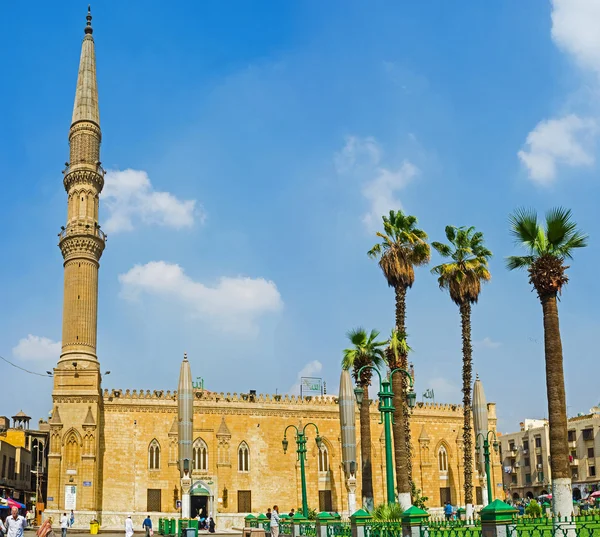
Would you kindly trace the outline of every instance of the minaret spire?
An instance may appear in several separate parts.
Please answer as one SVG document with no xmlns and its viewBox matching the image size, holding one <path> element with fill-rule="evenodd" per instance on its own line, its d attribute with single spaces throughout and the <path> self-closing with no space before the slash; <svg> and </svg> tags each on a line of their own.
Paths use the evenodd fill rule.
<svg viewBox="0 0 600 537">
<path fill-rule="evenodd" d="M 82 45 L 79 69 L 72 120 L 72 124 L 85 120 L 93 122 L 100 127 L 96 74 L 95 49 L 93 35 L 93 29 L 91 25 L 92 18 L 91 13 L 90 6 L 88 6 L 88 13 L 86 17 L 87 22 L 84 31 L 85 34 Z"/>
<path fill-rule="evenodd" d="M 82 367 L 98 368 L 96 351 L 98 282 L 99 261 L 105 246 L 106 237 L 99 226 L 99 196 L 104 184 L 104 172 L 100 163 L 100 150 L 101 136 L 96 75 L 96 65 L 91 12 L 88 6 L 78 73 L 71 127 L 69 132 L 70 160 L 64 172 L 64 186 L 68 196 L 67 221 L 60 234 L 59 246 L 64 257 L 64 292 L 62 348 L 59 366 L 69 367 L 77 362 L 78 375 Z"/>
</svg>

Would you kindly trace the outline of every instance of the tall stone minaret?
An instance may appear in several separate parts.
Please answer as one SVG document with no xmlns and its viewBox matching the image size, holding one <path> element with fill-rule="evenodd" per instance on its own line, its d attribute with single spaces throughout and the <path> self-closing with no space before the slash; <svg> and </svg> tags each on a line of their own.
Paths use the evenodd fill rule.
<svg viewBox="0 0 600 537">
<path fill-rule="evenodd" d="M 69 133 L 70 160 L 64 171 L 64 185 L 68 198 L 67 221 L 60 234 L 59 244 L 64 260 L 64 289 L 62 350 L 57 369 L 73 367 L 74 362 L 78 369 L 99 369 L 96 353 L 97 322 L 98 280 L 99 261 L 104 249 L 106 237 L 100 228 L 98 217 L 99 205 L 99 196 L 104 184 L 104 173 L 100 161 L 101 133 L 99 115 L 94 43 L 89 7 L 81 53 L 72 121 Z"/>
<path fill-rule="evenodd" d="M 51 441 L 48 457 L 48 498 L 47 513 L 58 518 L 61 511 L 73 509 L 79 513 L 77 519 L 83 528 L 91 519 L 98 518 L 101 507 L 101 490 L 102 462 L 99 449 L 103 426 L 100 366 L 96 355 L 98 277 L 99 261 L 105 246 L 105 237 L 98 223 L 99 196 L 104 184 L 104 174 L 99 161 L 101 136 L 99 117 L 94 44 L 89 7 L 80 59 L 72 121 L 69 133 L 70 159 L 64 171 L 64 184 L 68 198 L 67 221 L 60 234 L 59 244 L 64 260 L 64 290 L 62 351 L 54 371 L 53 408 L 50 430 Z"/>
</svg>

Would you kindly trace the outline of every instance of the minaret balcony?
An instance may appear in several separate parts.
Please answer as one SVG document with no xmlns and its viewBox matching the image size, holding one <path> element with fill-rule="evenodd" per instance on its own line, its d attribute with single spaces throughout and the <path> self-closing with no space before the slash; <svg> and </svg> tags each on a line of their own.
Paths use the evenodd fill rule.
<svg viewBox="0 0 600 537">
<path fill-rule="evenodd" d="M 103 232 L 98 224 L 87 224 L 79 223 L 77 224 L 71 224 L 66 227 L 61 227 L 61 232 L 58 234 L 60 243 L 64 238 L 69 236 L 76 235 L 91 235 L 101 239 L 104 243 L 107 239 L 107 235 Z"/>
<path fill-rule="evenodd" d="M 82 184 L 94 185 L 100 193 L 104 185 L 104 181 L 105 171 L 102 167 L 100 162 L 93 164 L 86 162 L 82 162 L 80 163 L 66 163 L 66 166 L 62 173 L 64 177 L 63 183 L 66 191 L 68 192 L 73 185 Z"/>
</svg>

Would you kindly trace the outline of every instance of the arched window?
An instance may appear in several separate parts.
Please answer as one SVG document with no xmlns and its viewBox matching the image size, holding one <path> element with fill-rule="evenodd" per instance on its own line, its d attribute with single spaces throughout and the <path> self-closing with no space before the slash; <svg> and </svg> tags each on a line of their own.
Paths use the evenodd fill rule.
<svg viewBox="0 0 600 537">
<path fill-rule="evenodd" d="M 153 439 L 149 446 L 148 457 L 148 469 L 160 469 L 160 445 L 156 439 Z"/>
<path fill-rule="evenodd" d="M 448 456 L 446 448 L 442 445 L 439 449 L 438 454 L 439 472 L 447 472 L 448 470 Z"/>
<path fill-rule="evenodd" d="M 193 458 L 194 464 L 193 469 L 200 471 L 208 471 L 208 449 L 206 444 L 200 437 L 194 441 L 193 448 Z"/>
<path fill-rule="evenodd" d="M 68 437 L 65 443 L 65 461 L 67 469 L 76 469 L 78 465 L 80 457 L 80 446 L 79 441 L 77 435 L 73 432 L 71 432 Z"/>
<path fill-rule="evenodd" d="M 319 449 L 318 462 L 318 472 L 329 472 L 329 466 L 328 451 L 326 446 L 322 445 Z"/>
<path fill-rule="evenodd" d="M 246 442 L 242 442 L 239 446 L 238 451 L 238 471 L 243 472 L 249 472 L 249 448 Z"/>
</svg>

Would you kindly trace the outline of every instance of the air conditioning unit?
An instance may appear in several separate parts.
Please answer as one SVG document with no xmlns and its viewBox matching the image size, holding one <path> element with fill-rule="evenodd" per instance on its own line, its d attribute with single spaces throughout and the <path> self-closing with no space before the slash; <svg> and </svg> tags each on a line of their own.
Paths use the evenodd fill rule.
<svg viewBox="0 0 600 537">
<path fill-rule="evenodd" d="M 544 468 L 543 467 L 543 464 L 537 464 L 537 468 L 540 469 Z"/>
<path fill-rule="evenodd" d="M 518 462 L 514 464 L 515 469 L 516 468 L 519 468 L 520 466 L 520 465 Z"/>
<path fill-rule="evenodd" d="M 528 450 L 527 449 L 523 449 L 522 453 L 525 455 L 528 454 Z"/>
</svg>

